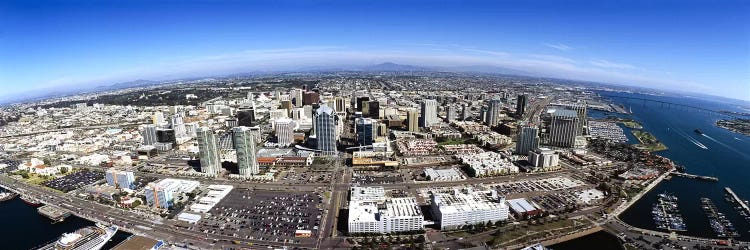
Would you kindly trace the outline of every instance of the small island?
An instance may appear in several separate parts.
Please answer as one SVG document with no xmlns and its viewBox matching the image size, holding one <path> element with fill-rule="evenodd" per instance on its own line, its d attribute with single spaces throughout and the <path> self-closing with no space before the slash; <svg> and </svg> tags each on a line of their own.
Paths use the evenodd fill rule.
<svg viewBox="0 0 750 250">
<path fill-rule="evenodd" d="M 662 143 L 652 134 L 646 131 L 640 130 L 631 130 L 632 133 L 636 138 L 641 143 L 635 146 L 637 147 L 651 152 L 667 150 L 668 148 Z"/>
<path fill-rule="evenodd" d="M 733 119 L 729 120 L 725 119 L 719 120 L 716 122 L 716 126 L 729 130 L 734 132 L 743 134 L 747 136 L 750 136 L 750 119 L 742 119 L 736 118 L 738 119 Z"/>
</svg>

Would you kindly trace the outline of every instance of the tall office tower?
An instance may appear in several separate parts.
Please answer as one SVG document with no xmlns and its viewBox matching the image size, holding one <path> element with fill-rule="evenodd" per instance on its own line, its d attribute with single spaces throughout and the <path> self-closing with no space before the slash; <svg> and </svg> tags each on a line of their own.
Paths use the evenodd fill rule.
<svg viewBox="0 0 750 250">
<path fill-rule="evenodd" d="M 237 114 L 238 125 L 241 126 L 253 126 L 255 125 L 256 113 L 254 108 L 248 107 L 244 107 L 246 108 L 240 108 Z"/>
<path fill-rule="evenodd" d="M 304 107 L 303 105 L 304 113 L 304 117 L 311 119 L 313 116 L 313 106 L 309 105 L 305 105 Z"/>
<path fill-rule="evenodd" d="M 172 129 L 158 128 L 156 130 L 157 138 L 157 142 L 162 143 L 167 143 L 171 144 L 176 143 L 176 138 L 175 131 Z"/>
<path fill-rule="evenodd" d="M 421 103 L 422 127 L 427 127 L 432 125 L 438 122 L 437 115 L 437 101 L 433 99 L 426 99 Z"/>
<path fill-rule="evenodd" d="M 381 136 L 388 136 L 388 125 L 385 123 L 378 123 L 378 135 Z"/>
<path fill-rule="evenodd" d="M 361 112 L 364 117 L 369 117 L 370 115 L 370 111 L 369 106 L 370 102 L 368 100 L 367 102 L 363 102 L 361 108 Z"/>
<path fill-rule="evenodd" d="M 456 120 L 457 116 L 457 114 L 456 107 L 453 105 L 449 105 L 446 110 L 446 121 L 449 122 Z"/>
<path fill-rule="evenodd" d="M 253 92 L 248 92 L 247 95 L 246 99 L 252 102 L 254 102 L 254 96 Z"/>
<path fill-rule="evenodd" d="M 471 117 L 470 107 L 466 104 L 463 104 L 462 111 L 462 120 L 466 121 L 467 120 Z"/>
<path fill-rule="evenodd" d="M 355 121 L 355 128 L 357 139 L 357 144 L 361 146 L 373 145 L 372 144 L 376 135 L 375 130 L 376 129 L 374 120 L 369 118 L 357 118 Z"/>
<path fill-rule="evenodd" d="M 549 144 L 553 146 L 562 147 L 573 147 L 575 144 L 575 140 L 578 129 L 578 125 L 579 123 L 577 113 L 572 110 L 567 110 L 562 109 L 556 110 L 552 113 L 552 119 L 550 125 L 550 131 Z"/>
<path fill-rule="evenodd" d="M 378 119 L 376 118 L 381 118 L 379 117 L 380 109 L 380 105 L 379 101 L 369 101 L 368 104 L 369 116 Z"/>
<path fill-rule="evenodd" d="M 172 128 L 175 132 L 176 137 L 183 137 L 187 135 L 185 126 L 183 120 L 182 116 L 178 115 L 174 115 L 172 119 L 171 126 Z"/>
<path fill-rule="evenodd" d="M 303 93 L 304 91 L 300 89 L 292 89 L 290 92 L 291 99 L 294 101 L 294 106 L 297 107 L 301 107 L 303 104 Z"/>
<path fill-rule="evenodd" d="M 320 97 L 319 93 L 311 91 L 308 91 L 303 94 L 303 105 L 311 105 L 316 104 L 320 102 Z"/>
<path fill-rule="evenodd" d="M 412 109 L 407 112 L 408 131 L 413 132 L 418 132 L 419 130 L 419 113 L 416 109 Z"/>
<path fill-rule="evenodd" d="M 152 117 L 152 120 L 153 124 L 159 126 L 165 123 L 165 118 L 163 113 L 159 111 L 156 111 Z"/>
<path fill-rule="evenodd" d="M 306 118 L 305 115 L 304 108 L 293 108 L 292 112 L 290 113 L 292 114 L 291 117 L 292 119 L 297 120 L 305 119 Z"/>
<path fill-rule="evenodd" d="M 500 112 L 502 108 L 502 102 L 501 100 L 497 98 L 493 98 L 493 99 L 489 101 L 489 108 L 487 114 L 487 116 L 485 122 L 487 126 L 493 127 L 498 125 L 499 123 Z"/>
<path fill-rule="evenodd" d="M 292 102 L 288 100 L 285 100 L 280 102 L 281 104 L 281 109 L 285 109 L 287 113 L 287 115 L 291 114 L 291 111 L 293 107 Z"/>
<path fill-rule="evenodd" d="M 524 125 L 519 132 L 516 147 L 516 154 L 523 155 L 527 155 L 529 151 L 537 149 L 539 145 L 539 131 L 537 127 L 533 126 Z"/>
<path fill-rule="evenodd" d="M 203 127 L 199 127 L 196 132 L 199 150 L 199 154 L 201 166 L 201 171 L 208 174 L 217 175 L 221 167 L 221 164 L 218 149 L 216 136 L 211 129 Z"/>
<path fill-rule="evenodd" d="M 154 145 L 157 141 L 157 129 L 156 125 L 152 125 L 150 124 L 148 125 L 144 125 L 142 128 L 141 134 L 143 138 L 143 145 Z"/>
<path fill-rule="evenodd" d="M 587 126 L 587 105 L 585 101 L 582 102 L 584 103 L 577 103 L 572 105 L 572 109 L 576 111 L 578 119 L 578 128 L 577 135 L 583 135 Z"/>
<path fill-rule="evenodd" d="M 363 103 L 365 103 L 369 101 L 369 97 L 365 96 L 360 96 L 362 97 L 356 97 L 356 110 L 362 112 L 363 110 Z"/>
<path fill-rule="evenodd" d="M 256 148 L 254 136 L 249 127 L 236 127 L 232 129 L 239 171 L 239 174 L 244 177 L 248 177 L 259 173 L 259 168 L 256 153 Z"/>
<path fill-rule="evenodd" d="M 260 127 L 258 126 L 252 126 L 254 127 L 249 127 L 251 134 L 253 134 L 253 138 L 255 139 L 256 144 L 258 144 L 262 142 L 262 132 Z"/>
<path fill-rule="evenodd" d="M 336 120 L 337 118 L 334 111 L 330 107 L 323 105 L 317 109 L 315 116 L 315 134 L 317 138 L 317 149 L 320 150 L 322 154 L 327 155 L 332 155 L 336 154 Z"/>
<path fill-rule="evenodd" d="M 290 146 L 294 141 L 294 122 L 290 119 L 283 118 L 275 121 L 275 133 L 277 137 L 279 145 Z"/>
<path fill-rule="evenodd" d="M 335 111 L 338 112 L 344 112 L 346 108 L 346 101 L 347 101 L 345 97 L 335 97 Z"/>
<path fill-rule="evenodd" d="M 195 137 L 197 136 L 197 132 L 198 124 L 195 122 L 190 122 L 192 123 L 187 123 L 185 124 L 186 132 L 187 136 L 191 137 Z"/>
<path fill-rule="evenodd" d="M 526 107 L 528 102 L 528 99 L 527 95 L 523 94 L 524 95 L 518 95 L 517 99 L 516 110 L 516 116 L 518 117 L 522 117 L 525 112 Z"/>
</svg>

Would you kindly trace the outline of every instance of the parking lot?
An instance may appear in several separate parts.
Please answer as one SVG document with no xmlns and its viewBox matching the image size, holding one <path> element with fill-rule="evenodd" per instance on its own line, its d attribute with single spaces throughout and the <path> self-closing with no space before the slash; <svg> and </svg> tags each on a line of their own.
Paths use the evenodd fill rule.
<svg viewBox="0 0 750 250">
<path fill-rule="evenodd" d="M 96 182 L 104 179 L 104 173 L 85 170 L 81 170 L 81 171 L 70 174 L 63 177 L 58 178 L 44 182 L 43 185 L 47 187 L 62 191 L 63 192 L 68 192 L 79 188 Z"/>
<path fill-rule="evenodd" d="M 388 184 L 398 183 L 403 182 L 403 176 L 399 173 L 382 172 L 362 171 L 355 171 L 352 180 L 353 184 L 367 185 Z"/>
<path fill-rule="evenodd" d="M 577 180 L 566 177 L 555 177 L 551 178 L 538 179 L 494 184 L 490 185 L 497 190 L 499 194 L 503 195 L 522 194 L 520 193 L 538 192 L 553 191 L 578 187 L 585 185 L 582 181 Z"/>
<path fill-rule="evenodd" d="M 309 171 L 303 168 L 292 168 L 288 170 L 281 172 L 277 178 L 276 178 L 279 182 L 293 184 L 319 183 L 329 183 L 331 177 L 329 172 L 319 172 Z"/>
<path fill-rule="evenodd" d="M 295 230 L 310 230 L 312 234 L 311 238 L 317 238 L 322 212 L 319 207 L 323 200 L 322 196 L 314 192 L 284 192 L 260 190 L 258 191 L 246 189 L 234 189 L 213 208 L 209 211 L 210 212 L 193 227 L 202 233 L 223 235 L 253 240 L 259 240 L 279 242 L 294 242 L 298 243 L 300 239 L 295 237 Z"/>
</svg>

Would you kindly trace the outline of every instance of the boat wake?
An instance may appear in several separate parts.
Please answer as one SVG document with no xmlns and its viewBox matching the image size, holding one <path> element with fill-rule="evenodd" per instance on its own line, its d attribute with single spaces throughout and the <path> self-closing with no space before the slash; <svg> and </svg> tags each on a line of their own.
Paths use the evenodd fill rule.
<svg viewBox="0 0 750 250">
<path fill-rule="evenodd" d="M 676 128 L 675 129 L 675 130 L 678 134 L 679 135 L 691 142 L 700 148 L 704 149 L 708 149 L 709 148 L 696 139 L 692 137 L 686 133 Z"/>
<path fill-rule="evenodd" d="M 728 145 L 717 140 L 712 137 L 705 134 L 701 134 L 705 137 L 712 141 L 729 149 L 735 152 L 746 157 L 746 158 L 750 158 L 750 156 L 743 152 L 741 152 L 735 148 Z M 736 137 L 733 138 L 741 141 L 743 141 L 742 140 Z"/>
</svg>

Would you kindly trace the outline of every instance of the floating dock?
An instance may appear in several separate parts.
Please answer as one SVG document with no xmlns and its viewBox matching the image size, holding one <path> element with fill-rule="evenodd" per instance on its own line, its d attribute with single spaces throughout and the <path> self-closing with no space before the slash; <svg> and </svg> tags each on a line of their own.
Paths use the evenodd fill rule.
<svg viewBox="0 0 750 250">
<path fill-rule="evenodd" d="M 704 180 L 708 181 L 717 182 L 719 178 L 710 176 L 705 176 L 690 174 L 678 172 L 671 172 L 672 175 L 686 178 Z"/>
<path fill-rule="evenodd" d="M 750 213 L 750 208 L 747 203 L 746 203 L 739 198 L 733 191 L 731 188 L 727 187 L 725 187 L 725 191 L 744 209 L 747 213 Z"/>
<path fill-rule="evenodd" d="M 44 205 L 44 206 L 37 208 L 38 213 L 39 213 L 53 220 L 53 223 L 60 222 L 61 222 L 66 218 L 71 215 L 71 212 L 65 209 L 56 206 L 48 205 Z"/>
</svg>

